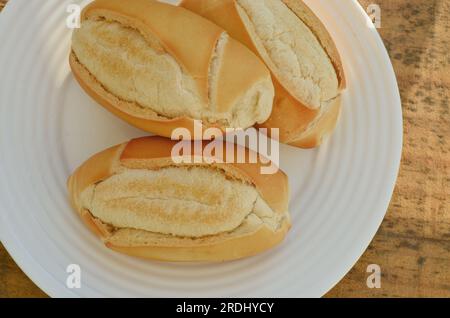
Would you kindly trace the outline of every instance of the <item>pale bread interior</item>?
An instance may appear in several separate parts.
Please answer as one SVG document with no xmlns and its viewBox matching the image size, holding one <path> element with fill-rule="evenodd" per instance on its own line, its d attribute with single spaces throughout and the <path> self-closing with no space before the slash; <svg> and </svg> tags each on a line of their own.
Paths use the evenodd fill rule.
<svg viewBox="0 0 450 318">
<path fill-rule="evenodd" d="M 186 167 L 179 166 L 162 168 L 157 170 L 123 169 L 118 173 L 84 190 L 81 195 L 81 206 L 102 222 L 112 227 L 114 235 L 107 239 L 118 240 L 121 244 L 140 245 L 160 239 L 175 238 L 180 240 L 219 237 L 249 233 L 256 230 L 262 226 L 266 226 L 273 231 L 277 230 L 288 216 L 288 212 L 278 213 L 272 210 L 260 195 L 253 185 L 231 177 L 219 169 L 203 166 Z"/>
<path fill-rule="evenodd" d="M 254 214 L 249 214 L 236 229 L 211 236 L 193 237 L 186 237 L 169 235 L 146 231 L 128 228 L 109 228 L 110 235 L 104 238 L 104 242 L 117 246 L 127 247 L 146 246 L 173 246 L 194 247 L 205 245 L 209 246 L 213 244 L 222 242 L 226 240 L 252 235 L 263 227 L 266 227 L 275 233 L 290 223 L 290 218 L 288 214 L 284 215 L 280 220 L 275 227 L 269 225 L 275 223 L 272 218 L 261 218 Z"/>
<path fill-rule="evenodd" d="M 184 117 L 202 120 L 209 124 L 218 124 L 225 127 L 239 127 L 246 128 L 258 123 L 262 123 L 270 116 L 272 105 L 273 87 L 269 77 L 256 83 L 241 95 L 236 97 L 231 107 L 221 111 L 215 100 L 216 80 L 220 66 L 221 53 L 228 40 L 225 32 L 219 40 L 212 60 L 208 78 L 210 85 L 208 102 L 202 98 L 194 78 L 188 74 L 172 55 L 165 50 L 156 37 L 143 36 L 139 31 L 118 22 L 101 19 L 88 19 L 83 22 L 80 28 L 74 31 L 72 43 L 72 49 L 77 59 L 102 86 L 107 91 L 128 104 L 134 103 L 134 109 L 121 110 L 140 117 L 154 117 L 155 112 L 159 117 L 170 119 Z"/>
<path fill-rule="evenodd" d="M 335 98 L 339 93 L 339 83 L 335 69 L 329 57 L 319 41 L 307 25 L 300 19 L 280 0 L 237 0 L 237 9 L 243 21 L 261 56 L 272 71 L 285 88 L 297 99 L 309 107 L 314 108 L 320 108 L 325 103 Z"/>
</svg>

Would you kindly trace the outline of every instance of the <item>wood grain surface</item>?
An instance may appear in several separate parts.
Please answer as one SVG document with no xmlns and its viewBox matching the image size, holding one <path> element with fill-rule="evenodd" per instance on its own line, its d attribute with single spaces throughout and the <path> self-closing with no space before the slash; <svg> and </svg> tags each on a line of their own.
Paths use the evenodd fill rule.
<svg viewBox="0 0 450 318">
<path fill-rule="evenodd" d="M 398 182 L 386 217 L 376 236 L 363 256 L 341 282 L 328 293 L 327 297 L 450 297 L 450 149 L 449 145 L 450 133 L 449 94 L 450 82 L 450 19 L 450 0 L 359 0 L 363 8 L 374 2 L 381 7 L 382 28 L 379 30 L 391 57 L 397 76 L 403 103 L 404 129 L 404 150 Z M 44 293 L 29 280 L 15 264 L 0 244 L 0 297 L 45 297 Z M 369 289 L 366 284 L 368 275 L 366 271 L 368 264 L 379 264 L 382 272 L 380 289 Z M 0 0 L 0 9 L 5 1 Z"/>
</svg>

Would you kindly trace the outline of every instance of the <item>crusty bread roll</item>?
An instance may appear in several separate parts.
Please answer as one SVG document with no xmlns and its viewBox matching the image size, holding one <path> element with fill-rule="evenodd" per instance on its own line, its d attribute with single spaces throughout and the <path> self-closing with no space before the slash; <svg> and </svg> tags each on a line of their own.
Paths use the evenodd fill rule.
<svg viewBox="0 0 450 318">
<path fill-rule="evenodd" d="M 167 261 L 221 261 L 237 259 L 257 254 L 282 242 L 291 225 L 288 211 L 289 189 L 286 175 L 281 171 L 271 175 L 260 174 L 261 163 L 230 164 L 220 163 L 174 164 L 170 153 L 176 142 L 160 137 L 146 137 L 113 147 L 94 156 L 77 169 L 68 181 L 69 194 L 73 205 L 84 221 L 104 242 L 107 247 L 120 252 L 139 257 Z"/>
<path fill-rule="evenodd" d="M 183 127 L 193 130 L 194 120 L 202 120 L 205 126 L 223 128 L 246 128 L 267 120 L 272 110 L 274 89 L 269 70 L 259 58 L 241 43 L 229 37 L 225 31 L 209 21 L 185 9 L 151 0 L 95 0 L 82 11 L 81 27 L 73 32 L 70 64 L 74 75 L 86 92 L 107 109 L 136 127 L 169 138 L 174 128 Z"/>
<path fill-rule="evenodd" d="M 332 132 L 339 116 L 341 105 L 341 92 L 345 87 L 345 78 L 340 56 L 331 37 L 322 23 L 306 5 L 302 0 L 185 0 L 179 5 L 207 18 L 223 28 L 233 37 L 243 43 L 264 60 L 272 73 L 275 89 L 275 103 L 271 118 L 260 127 L 280 128 L 280 141 L 296 146 L 307 148 L 318 146 L 324 137 Z"/>
</svg>

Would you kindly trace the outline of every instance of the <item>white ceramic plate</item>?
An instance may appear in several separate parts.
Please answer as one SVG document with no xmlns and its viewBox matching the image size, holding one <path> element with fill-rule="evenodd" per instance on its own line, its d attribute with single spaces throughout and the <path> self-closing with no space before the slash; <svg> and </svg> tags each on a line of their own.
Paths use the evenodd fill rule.
<svg viewBox="0 0 450 318">
<path fill-rule="evenodd" d="M 65 180 L 72 170 L 91 155 L 107 147 L 144 134 L 119 120 L 94 103 L 79 87 L 70 72 L 68 62 L 71 32 L 65 25 L 67 4 L 78 1 L 44 0 L 11 0 L 0 17 L 0 237 L 10 254 L 29 277 L 50 296 L 86 296 L 213 297 L 230 296 L 275 297 L 322 296 L 340 280 L 364 252 L 382 221 L 393 191 L 400 160 L 402 143 L 402 121 L 400 100 L 395 77 L 389 58 L 378 34 L 370 25 L 364 11 L 356 1 L 326 0 L 312 0 L 306 1 L 330 29 L 342 54 L 349 86 L 344 96 L 345 106 L 334 136 L 318 150 L 301 150 L 289 147 L 282 148 L 282 167 L 289 175 L 292 191 L 290 209 L 293 219 L 293 227 L 287 239 L 280 247 L 262 255 L 244 260 L 213 265 L 173 264 L 144 261 L 121 255 L 106 249 L 84 226 L 69 206 L 66 196 Z M 80 264 L 82 289 L 68 289 L 66 268 L 70 264 Z"/>
</svg>

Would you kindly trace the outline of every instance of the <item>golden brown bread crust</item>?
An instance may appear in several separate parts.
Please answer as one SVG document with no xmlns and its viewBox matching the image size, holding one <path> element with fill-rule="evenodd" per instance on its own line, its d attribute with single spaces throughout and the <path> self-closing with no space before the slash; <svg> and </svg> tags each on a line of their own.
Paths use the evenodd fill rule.
<svg viewBox="0 0 450 318">
<path fill-rule="evenodd" d="M 109 21 L 115 21 L 137 30 L 146 38 L 158 38 L 164 48 L 197 83 L 200 98 L 205 104 L 209 104 L 211 89 L 209 79 L 211 63 L 219 39 L 224 34 L 224 30 L 207 20 L 200 17 L 185 9 L 149 0 L 138 0 L 128 1 L 125 6 L 122 0 L 96 0 L 90 4 L 83 10 L 81 19 L 82 23 L 88 19 L 105 19 Z M 170 137 L 173 130 L 180 127 L 188 128 L 192 132 L 195 119 L 186 117 L 168 118 L 161 116 L 155 112 L 145 115 L 138 111 L 140 105 L 122 100 L 110 93 L 82 64 L 72 50 L 70 57 L 70 65 L 77 80 L 85 91 L 94 99 L 108 110 L 132 125 L 144 130 L 161 136 Z M 218 87 L 213 98 L 217 103 L 217 112 L 225 112 L 229 110 L 238 96 L 242 95 L 255 84 L 265 80 L 270 81 L 270 73 L 263 63 L 249 50 L 232 38 L 226 42 L 217 76 Z M 222 124 L 204 122 L 205 127 L 216 127 L 223 130 Z"/>
<path fill-rule="evenodd" d="M 272 114 L 268 121 L 257 126 L 261 128 L 280 128 L 280 142 L 303 148 L 312 148 L 320 145 L 325 136 L 329 135 L 335 128 L 341 108 L 341 100 L 340 96 L 331 102 L 328 110 L 313 109 L 292 96 L 273 73 L 272 78 L 275 88 L 275 99 Z M 230 35 L 244 44 L 256 54 L 261 57 L 259 52 L 239 13 L 236 0 L 183 0 L 180 5 L 214 22 L 226 30 Z M 339 89 L 343 90 L 347 86 L 342 62 L 334 41 L 321 21 L 302 0 L 280 0 L 300 19 L 310 28 L 326 52 L 334 67 L 339 83 Z"/>
<path fill-rule="evenodd" d="M 107 226 L 99 220 L 94 218 L 87 210 L 83 210 L 80 214 L 83 221 L 90 230 L 97 236 L 105 240 L 105 246 L 115 251 L 132 256 L 147 259 L 163 261 L 180 262 L 218 262 L 235 260 L 256 255 L 272 248 L 281 243 L 284 239 L 291 226 L 289 219 L 285 219 L 278 230 L 275 233 L 266 227 L 260 227 L 257 231 L 240 236 L 221 240 L 217 240 L 210 243 L 204 241 L 201 245 L 190 242 L 186 245 L 180 244 L 176 245 L 172 244 L 164 245 L 131 246 L 112 241 L 106 240 L 111 234 Z"/>
<path fill-rule="evenodd" d="M 105 18 L 117 21 L 130 26 L 138 30 L 144 34 L 148 33 L 160 39 L 166 50 L 172 54 L 177 60 L 182 65 L 197 79 L 199 87 L 205 101 L 208 97 L 208 73 L 211 57 L 211 53 L 214 49 L 215 45 L 223 31 L 218 27 L 212 25 L 206 21 L 198 19 L 194 22 L 191 15 L 184 11 L 178 10 L 169 5 L 149 0 L 137 0 L 129 1 L 124 5 L 123 0 L 96 0 L 87 6 L 82 12 L 81 21 L 92 18 Z M 191 45 L 194 35 L 204 39 L 195 46 Z M 174 32 L 174 26 L 178 32 Z M 199 58 L 193 58 L 194 55 Z"/>
<path fill-rule="evenodd" d="M 338 50 L 335 43 L 330 34 L 324 25 L 320 20 L 302 0 L 281 0 L 313 31 L 313 32 L 327 53 L 332 62 L 338 77 L 339 83 L 339 88 L 343 90 L 346 88 L 346 80 L 341 58 Z"/>
<path fill-rule="evenodd" d="M 289 217 L 283 218 L 279 227 L 275 230 L 263 225 L 250 232 L 244 232 L 240 235 L 220 234 L 198 240 L 169 238 L 152 242 L 140 245 L 135 245 L 120 239 L 120 235 L 116 235 L 110 226 L 92 215 L 87 209 L 82 206 L 80 197 L 82 192 L 90 186 L 105 180 L 124 169 L 144 169 L 155 170 L 165 167 L 174 166 L 171 156 L 171 151 L 176 142 L 160 137 L 146 137 L 133 140 L 127 143 L 113 147 L 93 156 L 74 172 L 68 181 L 69 194 L 74 208 L 80 215 L 85 224 L 98 236 L 102 238 L 106 246 L 117 251 L 131 255 L 146 258 L 171 261 L 224 261 L 253 255 L 273 247 L 282 241 L 290 227 Z M 281 215 L 287 213 L 289 196 L 287 177 L 281 170 L 273 175 L 261 175 L 259 169 L 263 163 L 259 162 L 255 164 L 217 164 L 218 168 L 223 169 L 229 176 L 253 184 L 262 197 L 274 212 Z M 203 148 L 208 143 L 203 142 Z"/>
<path fill-rule="evenodd" d="M 179 6 L 185 8 L 202 16 L 212 21 L 224 29 L 234 38 L 245 44 L 249 48 L 256 54 L 260 55 L 237 10 L 236 0 L 182 0 Z M 302 0 L 280 0 L 292 11 L 312 30 L 332 61 L 339 80 L 339 85 L 342 90 L 346 87 L 345 75 L 340 55 L 332 38 L 328 31 L 320 20 Z"/>
<path fill-rule="evenodd" d="M 172 119 L 158 119 L 156 113 L 154 118 L 146 118 L 138 117 L 121 110 L 120 103 L 124 103 L 104 89 L 100 83 L 93 78 L 90 74 L 77 60 L 77 59 L 73 53 L 71 53 L 69 60 L 73 75 L 85 92 L 106 109 L 118 117 L 130 124 L 138 128 L 161 136 L 170 137 L 174 129 L 180 127 L 188 129 L 191 135 L 194 136 L 194 119 L 183 117 Z"/>
<path fill-rule="evenodd" d="M 191 262 L 219 262 L 235 260 L 256 255 L 278 245 L 285 237 L 290 227 L 290 222 L 286 219 L 279 229 L 275 233 L 265 227 L 261 227 L 258 231 L 250 234 L 221 241 L 217 243 L 198 246 L 136 246 L 134 247 L 114 245 L 113 243 L 106 243 L 106 246 L 118 252 L 141 258 L 164 261 L 183 262 L 187 260 Z"/>
<path fill-rule="evenodd" d="M 280 128 L 280 141 L 301 148 L 313 148 L 321 145 L 324 139 L 332 133 L 337 123 L 341 110 L 342 104 L 341 95 L 331 101 L 326 111 L 318 109 L 313 110 L 305 107 L 282 88 L 276 82 L 277 92 L 275 105 L 270 118 L 264 123 L 256 126 L 260 128 Z"/>
<path fill-rule="evenodd" d="M 269 206 L 276 212 L 282 213 L 288 210 L 289 192 L 287 177 L 281 170 L 274 174 L 261 174 L 260 170 L 263 165 L 258 159 L 258 163 L 238 163 L 214 164 L 219 168 L 241 179 L 253 184 L 258 190 Z M 145 168 L 150 169 L 173 165 L 171 157 L 171 149 L 178 142 L 162 138 L 150 137 L 136 139 L 129 142 L 123 151 L 120 158 L 121 164 L 129 168 Z M 245 149 L 247 158 L 250 150 Z M 208 142 L 203 142 L 203 147 L 207 146 Z M 234 162 L 236 162 L 237 151 L 235 151 L 235 158 Z M 241 147 L 234 145 L 236 149 Z"/>
</svg>

